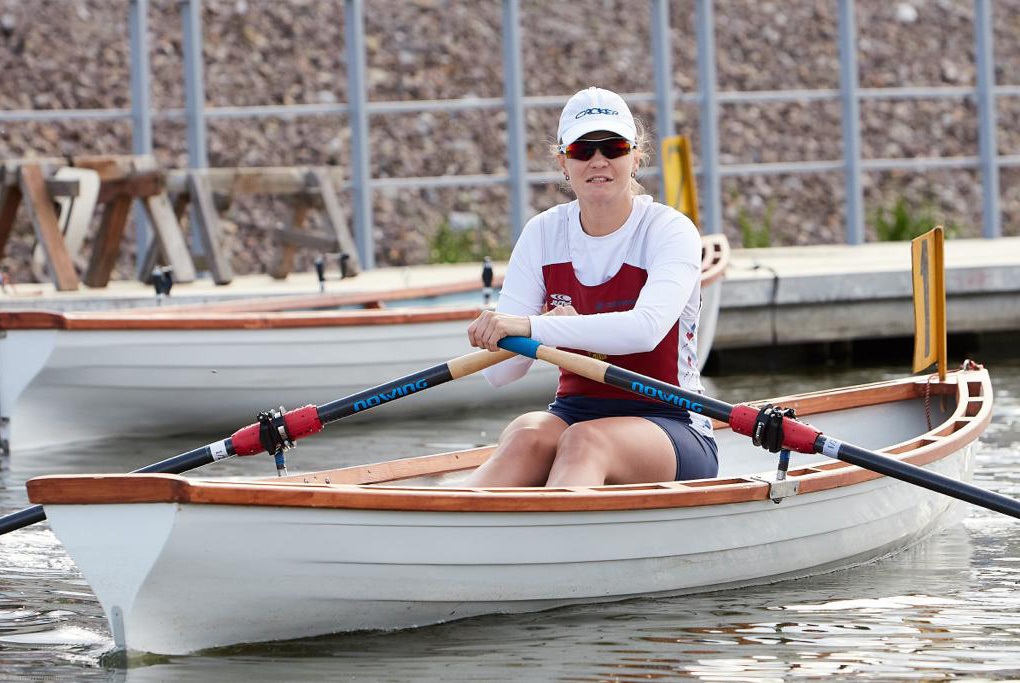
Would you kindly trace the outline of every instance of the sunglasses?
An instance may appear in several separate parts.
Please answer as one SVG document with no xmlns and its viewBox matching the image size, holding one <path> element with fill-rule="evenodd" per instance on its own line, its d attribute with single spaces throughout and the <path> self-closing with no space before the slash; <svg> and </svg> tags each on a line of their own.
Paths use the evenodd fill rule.
<svg viewBox="0 0 1020 683">
<path fill-rule="evenodd" d="M 561 145 L 560 150 L 567 158 L 584 161 L 590 160 L 594 155 L 597 149 L 608 159 L 614 159 L 628 154 L 634 147 L 629 141 L 623 138 L 608 138 L 597 140 L 578 140 L 568 145 Z"/>
</svg>

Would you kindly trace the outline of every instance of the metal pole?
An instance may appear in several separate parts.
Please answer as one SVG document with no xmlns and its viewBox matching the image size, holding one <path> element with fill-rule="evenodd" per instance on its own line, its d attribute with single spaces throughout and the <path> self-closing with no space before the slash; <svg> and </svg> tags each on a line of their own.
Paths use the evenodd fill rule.
<svg viewBox="0 0 1020 683">
<path fill-rule="evenodd" d="M 1001 237 L 1001 217 L 999 203 L 999 179 L 996 138 L 997 128 L 993 42 L 991 1 L 987 0 L 975 0 L 975 48 L 977 72 L 977 103 L 978 109 L 980 166 L 982 174 L 983 210 L 983 237 L 991 239 Z"/>
<path fill-rule="evenodd" d="M 189 169 L 207 168 L 208 159 L 204 110 L 203 37 L 201 18 L 201 0 L 179 0 L 182 14 L 182 47 L 184 62 L 185 114 L 187 129 Z M 205 256 L 201 235 L 199 234 L 196 203 L 191 201 L 189 213 L 191 228 L 191 251 L 193 256 L 199 259 Z"/>
<path fill-rule="evenodd" d="M 206 168 L 208 164 L 204 110 L 205 103 L 202 47 L 203 39 L 201 16 L 201 0 L 180 0 L 183 33 L 182 44 L 184 63 L 184 77 L 188 139 L 189 168 Z"/>
<path fill-rule="evenodd" d="M 863 202 L 863 189 L 861 180 L 860 147 L 860 132 L 858 88 L 859 84 L 856 54 L 856 36 L 854 20 L 854 0 L 838 0 L 838 18 L 841 94 L 842 104 L 846 215 L 846 239 L 848 244 L 856 245 L 864 243 Z"/>
<path fill-rule="evenodd" d="M 150 95 L 149 47 L 147 22 L 148 0 L 131 0 L 129 7 L 130 76 L 132 135 L 132 152 L 137 155 L 151 154 L 153 148 L 152 137 L 152 121 Z M 141 269 L 150 237 L 150 232 L 146 216 L 135 201 L 133 214 L 136 231 L 136 267 Z M 148 274 L 137 272 L 139 279 L 144 278 Z"/>
<path fill-rule="evenodd" d="M 702 232 L 713 234 L 722 232 L 721 188 L 719 167 L 718 112 L 715 53 L 713 0 L 697 0 L 696 15 L 698 78 L 699 82 L 702 183 L 702 193 L 705 199 L 703 207 Z"/>
<path fill-rule="evenodd" d="M 673 107 L 672 70 L 669 12 L 669 0 L 652 0 L 651 14 L 654 76 L 656 99 L 656 121 L 658 133 L 658 145 L 656 150 L 658 154 L 663 139 L 675 134 L 673 119 Z M 665 174 L 660 172 L 660 196 L 666 200 Z"/>
<path fill-rule="evenodd" d="M 369 131 L 367 113 L 363 4 L 363 0 L 345 0 L 345 29 L 347 64 L 349 117 L 351 132 L 351 175 L 354 233 L 362 268 L 369 269 L 374 267 L 374 249 L 371 181 L 368 163 L 369 147 Z"/>
<path fill-rule="evenodd" d="M 522 71 L 519 28 L 519 0 L 503 0 L 503 53 L 504 93 L 507 121 L 507 139 L 510 182 L 511 226 L 512 243 L 516 243 L 530 214 L 524 117 Z"/>
</svg>

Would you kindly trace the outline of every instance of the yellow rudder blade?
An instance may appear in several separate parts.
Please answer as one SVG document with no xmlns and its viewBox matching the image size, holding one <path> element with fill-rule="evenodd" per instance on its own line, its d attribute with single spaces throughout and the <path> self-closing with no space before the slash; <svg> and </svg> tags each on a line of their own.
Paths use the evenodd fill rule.
<svg viewBox="0 0 1020 683">
<path fill-rule="evenodd" d="M 940 225 L 930 231 L 912 240 L 911 247 L 915 335 L 913 372 L 920 372 L 937 363 L 940 380 L 945 380 L 947 363 L 946 300 L 944 278 L 944 232 Z"/>
<path fill-rule="evenodd" d="M 696 226 L 699 226 L 698 209 L 698 200 L 689 137 L 682 135 L 663 138 L 661 149 L 662 169 L 666 194 L 665 203 L 688 216 Z"/>
</svg>

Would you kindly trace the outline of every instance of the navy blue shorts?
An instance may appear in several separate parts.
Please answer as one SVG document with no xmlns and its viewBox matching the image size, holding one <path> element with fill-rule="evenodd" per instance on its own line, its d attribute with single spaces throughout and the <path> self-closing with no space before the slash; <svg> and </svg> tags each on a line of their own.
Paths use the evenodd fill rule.
<svg viewBox="0 0 1020 683">
<path fill-rule="evenodd" d="M 699 432 L 691 424 L 691 420 L 687 411 L 648 401 L 621 399 L 596 398 L 584 396 L 567 396 L 556 398 L 548 408 L 549 412 L 565 421 L 567 425 L 605 417 L 633 416 L 645 418 L 662 428 L 673 444 L 677 462 L 676 481 L 716 477 L 718 471 L 717 445 L 714 439 Z"/>
</svg>

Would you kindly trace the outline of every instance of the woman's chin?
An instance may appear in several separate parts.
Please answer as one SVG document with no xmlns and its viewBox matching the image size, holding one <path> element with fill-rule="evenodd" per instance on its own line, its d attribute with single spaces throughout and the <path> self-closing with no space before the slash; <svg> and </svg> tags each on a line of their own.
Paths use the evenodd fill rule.
<svg viewBox="0 0 1020 683">
<path fill-rule="evenodd" d="M 624 195 L 622 189 L 615 183 L 603 183 L 601 184 L 586 184 L 581 188 L 581 192 L 577 193 L 578 198 L 593 201 L 598 201 L 602 202 L 615 200 Z"/>
</svg>

